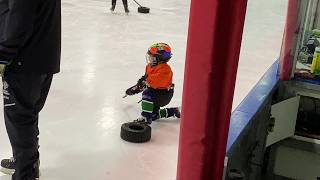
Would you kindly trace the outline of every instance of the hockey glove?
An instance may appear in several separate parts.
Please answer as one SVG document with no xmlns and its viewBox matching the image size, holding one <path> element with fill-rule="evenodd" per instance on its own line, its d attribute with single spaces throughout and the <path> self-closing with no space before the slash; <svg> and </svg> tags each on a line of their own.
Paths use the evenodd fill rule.
<svg viewBox="0 0 320 180">
<path fill-rule="evenodd" d="M 126 95 L 127 95 L 131 96 L 139 93 L 143 91 L 145 87 L 145 85 L 144 87 L 141 83 L 141 85 L 135 85 L 131 87 L 126 90 Z"/>
<path fill-rule="evenodd" d="M 137 94 L 141 92 L 145 89 L 146 85 L 145 80 L 146 80 L 146 76 L 145 75 L 141 77 L 137 82 L 137 84 L 131 87 L 126 90 L 126 95 L 130 95 L 129 96 Z"/>
<path fill-rule="evenodd" d="M 144 85 L 146 80 L 146 75 L 142 76 L 137 82 L 137 85 L 142 84 Z"/>
</svg>

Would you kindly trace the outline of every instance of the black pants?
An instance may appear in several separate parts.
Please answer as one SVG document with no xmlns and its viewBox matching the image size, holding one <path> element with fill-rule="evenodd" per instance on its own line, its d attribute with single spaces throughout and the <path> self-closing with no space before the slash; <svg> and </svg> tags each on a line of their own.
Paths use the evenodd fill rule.
<svg viewBox="0 0 320 180">
<path fill-rule="evenodd" d="M 127 0 L 122 0 L 124 7 L 127 7 L 128 5 Z M 118 0 L 112 0 L 112 5 L 116 6 L 114 5 L 116 5 L 116 1 Z"/>
<path fill-rule="evenodd" d="M 4 77 L 2 78 L 3 82 L 4 112 L 5 123 L 7 131 L 11 144 L 14 158 L 16 159 L 16 169 L 15 173 L 12 177 L 12 180 L 31 180 L 35 179 L 35 165 L 39 159 L 38 144 L 38 137 L 39 133 L 38 124 L 38 114 L 44 106 L 50 87 L 53 74 L 39 74 L 29 73 L 31 74 L 10 72 L 6 71 Z"/>
<path fill-rule="evenodd" d="M 165 106 L 169 104 L 172 98 L 173 97 L 174 91 L 173 89 L 168 90 L 156 89 L 152 89 L 152 92 L 154 97 L 153 102 L 154 100 L 154 105 L 160 108 L 161 107 Z"/>
<path fill-rule="evenodd" d="M 160 107 L 167 106 L 165 105 L 169 104 L 173 96 L 174 91 L 173 86 L 170 90 L 164 89 L 157 89 L 149 88 L 149 87 L 145 89 L 142 94 L 142 100 L 141 104 L 142 110 L 141 115 L 146 118 L 149 123 L 158 119 L 161 118 L 160 115 L 159 110 L 160 112 Z"/>
</svg>

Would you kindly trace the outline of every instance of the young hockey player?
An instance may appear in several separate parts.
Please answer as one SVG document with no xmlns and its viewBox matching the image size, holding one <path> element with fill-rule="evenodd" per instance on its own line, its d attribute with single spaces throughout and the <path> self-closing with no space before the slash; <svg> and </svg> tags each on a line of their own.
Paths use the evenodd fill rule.
<svg viewBox="0 0 320 180">
<path fill-rule="evenodd" d="M 171 101 L 174 91 L 174 85 L 172 82 L 173 73 L 170 67 L 167 63 L 172 56 L 171 49 L 169 45 L 164 43 L 156 43 L 151 46 L 148 50 L 146 56 L 147 63 L 145 71 L 145 75 L 141 77 L 138 81 L 136 85 L 126 90 L 126 95 L 134 95 L 142 92 L 142 100 L 141 104 L 142 108 L 142 117 L 134 121 L 139 122 L 151 124 L 153 120 L 154 121 L 161 118 L 175 117 L 180 118 L 180 111 L 178 107 L 171 108 L 167 108 L 159 109 L 165 106 Z"/>
</svg>

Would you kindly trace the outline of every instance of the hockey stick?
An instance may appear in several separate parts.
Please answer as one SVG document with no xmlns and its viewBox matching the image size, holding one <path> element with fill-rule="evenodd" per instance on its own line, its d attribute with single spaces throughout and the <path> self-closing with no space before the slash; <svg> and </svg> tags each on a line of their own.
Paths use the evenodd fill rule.
<svg viewBox="0 0 320 180">
<path fill-rule="evenodd" d="M 143 6 L 139 4 L 136 0 L 133 0 L 138 6 L 143 7 Z"/>
</svg>

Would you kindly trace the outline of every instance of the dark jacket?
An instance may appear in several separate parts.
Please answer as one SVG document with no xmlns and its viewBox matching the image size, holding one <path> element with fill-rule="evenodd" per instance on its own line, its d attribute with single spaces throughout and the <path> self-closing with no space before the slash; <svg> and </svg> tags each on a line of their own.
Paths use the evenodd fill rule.
<svg viewBox="0 0 320 180">
<path fill-rule="evenodd" d="M 18 71 L 24 72 L 47 73 L 56 73 L 60 71 L 61 38 L 61 0 L 0 0 L 0 60 L 13 62 L 8 66 Z"/>
<path fill-rule="evenodd" d="M 1 27 L 4 27 L 5 19 L 5 15 L 8 10 L 8 4 L 7 0 L 6 1 L 4 0 L 0 0 L 0 42 L 3 37 L 3 32 L 4 28 Z"/>
</svg>

